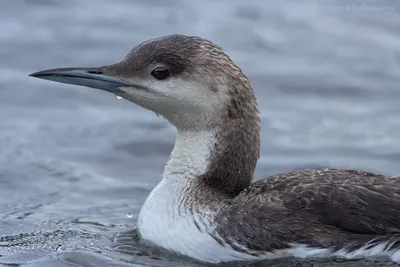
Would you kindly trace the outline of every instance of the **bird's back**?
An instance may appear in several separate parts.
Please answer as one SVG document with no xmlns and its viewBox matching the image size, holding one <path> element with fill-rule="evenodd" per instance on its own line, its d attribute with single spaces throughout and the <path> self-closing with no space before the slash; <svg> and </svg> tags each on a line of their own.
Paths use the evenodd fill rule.
<svg viewBox="0 0 400 267">
<path fill-rule="evenodd" d="M 328 169 L 311 169 L 281 174 L 257 181 L 233 199 L 227 202 L 219 214 L 217 232 L 225 240 L 230 240 L 231 245 L 244 252 L 261 255 L 266 252 L 285 253 L 292 248 L 301 246 L 309 248 L 300 251 L 304 254 L 316 253 L 318 249 L 328 249 L 321 254 L 344 254 L 339 256 L 349 257 L 349 253 L 354 252 L 360 253 L 360 249 L 373 255 L 374 251 L 367 252 L 366 250 L 375 248 L 376 255 L 383 254 L 400 247 L 400 177 L 392 177 L 354 170 Z M 310 255 L 299 255 L 307 257 Z M 378 244 L 382 245 L 377 249 Z"/>
</svg>

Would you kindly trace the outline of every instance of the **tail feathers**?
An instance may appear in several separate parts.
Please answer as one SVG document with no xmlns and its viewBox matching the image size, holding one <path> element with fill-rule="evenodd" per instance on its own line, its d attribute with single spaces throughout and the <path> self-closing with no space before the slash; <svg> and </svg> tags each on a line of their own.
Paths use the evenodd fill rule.
<svg viewBox="0 0 400 267">
<path fill-rule="evenodd" d="M 333 254 L 335 256 L 347 259 L 373 258 L 388 258 L 395 262 L 400 263 L 400 234 L 396 234 L 396 235 L 372 237 L 367 238 L 367 240 L 358 240 L 350 245 L 344 248 L 337 249 Z"/>
</svg>

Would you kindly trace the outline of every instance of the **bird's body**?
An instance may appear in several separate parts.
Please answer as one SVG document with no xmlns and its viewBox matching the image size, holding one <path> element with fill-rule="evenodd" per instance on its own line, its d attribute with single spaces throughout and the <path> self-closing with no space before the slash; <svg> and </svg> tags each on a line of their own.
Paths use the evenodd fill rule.
<svg viewBox="0 0 400 267">
<path fill-rule="evenodd" d="M 183 179 L 171 180 L 163 179 L 146 200 L 139 217 L 139 231 L 146 242 L 204 261 L 211 262 L 246 260 L 273 259 L 287 257 L 310 258 L 327 258 L 334 257 L 348 259 L 359 259 L 371 257 L 382 257 L 396 261 L 400 261 L 400 214 L 398 208 L 400 201 L 400 177 L 388 177 L 360 171 L 335 169 L 310 169 L 276 175 L 255 182 L 234 197 L 223 197 L 196 182 L 185 184 Z"/>
<path fill-rule="evenodd" d="M 161 181 L 147 198 L 140 212 L 138 223 L 139 234 L 144 242 L 203 261 L 212 263 L 242 260 L 258 260 L 288 257 L 313 258 L 327 258 L 334 257 L 353 259 L 382 256 L 400 263 L 400 177 L 391 177 L 353 170 L 329 169 L 302 170 L 277 175 L 252 183 L 254 170 L 259 156 L 259 117 L 256 100 L 248 79 L 221 48 L 202 38 L 179 35 L 172 35 L 148 41 L 134 48 L 123 61 L 108 66 L 93 68 L 56 69 L 33 73 L 35 77 L 98 88 L 114 93 L 143 107 L 162 115 L 177 128 L 177 139 Z"/>
</svg>

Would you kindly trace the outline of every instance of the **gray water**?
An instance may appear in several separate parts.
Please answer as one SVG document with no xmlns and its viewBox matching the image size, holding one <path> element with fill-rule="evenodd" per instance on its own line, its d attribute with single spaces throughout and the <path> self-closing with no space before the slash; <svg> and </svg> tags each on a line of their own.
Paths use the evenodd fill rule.
<svg viewBox="0 0 400 267">
<path fill-rule="evenodd" d="M 196 266 L 187 260 L 137 244 L 133 230 L 140 208 L 148 194 L 159 180 L 173 144 L 175 131 L 167 122 L 152 113 L 107 93 L 86 88 L 48 82 L 30 78 L 28 74 L 43 69 L 56 67 L 101 65 L 119 61 L 135 45 L 150 38 L 175 33 L 203 36 L 222 46 L 250 78 L 256 94 L 262 116 L 262 151 L 256 172 L 256 179 L 280 172 L 309 167 L 335 167 L 361 169 L 391 175 L 400 175 L 400 4 L 396 1 L 276 1 L 204 0 L 200 1 L 178 0 L 122 0 L 116 1 L 96 0 L 0 0 L 0 256 L 0 262 L 34 266 L 106 266 Z"/>
</svg>

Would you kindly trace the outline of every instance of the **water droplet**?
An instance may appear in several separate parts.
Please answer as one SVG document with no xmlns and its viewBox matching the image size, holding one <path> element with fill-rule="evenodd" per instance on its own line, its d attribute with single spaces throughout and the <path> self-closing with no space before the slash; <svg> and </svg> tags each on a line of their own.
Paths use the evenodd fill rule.
<svg viewBox="0 0 400 267">
<path fill-rule="evenodd" d="M 116 95 L 116 97 L 118 100 L 122 99 L 122 97 L 118 95 Z"/>
<path fill-rule="evenodd" d="M 161 118 L 166 119 L 164 116 L 156 112 L 155 111 L 156 116 Z"/>
<path fill-rule="evenodd" d="M 132 218 L 133 217 L 132 213 L 128 213 L 127 216 L 128 218 Z"/>
</svg>

